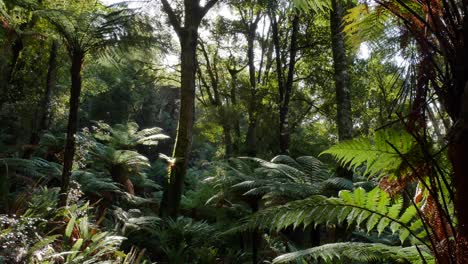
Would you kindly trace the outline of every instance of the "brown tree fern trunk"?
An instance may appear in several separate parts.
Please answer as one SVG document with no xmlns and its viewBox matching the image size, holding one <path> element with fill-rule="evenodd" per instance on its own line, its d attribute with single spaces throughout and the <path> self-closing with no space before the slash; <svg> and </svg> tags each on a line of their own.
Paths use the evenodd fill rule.
<svg viewBox="0 0 468 264">
<path fill-rule="evenodd" d="M 84 57 L 84 52 L 80 51 L 71 51 L 71 58 L 72 62 L 71 69 L 71 85 L 69 105 L 69 115 L 68 120 L 66 141 L 65 145 L 63 167 L 62 174 L 62 178 L 59 201 L 58 207 L 66 206 L 68 194 L 69 189 L 70 179 L 75 151 L 75 134 L 77 133 L 78 125 L 78 117 L 79 103 L 82 84 L 81 73 Z"/>
</svg>

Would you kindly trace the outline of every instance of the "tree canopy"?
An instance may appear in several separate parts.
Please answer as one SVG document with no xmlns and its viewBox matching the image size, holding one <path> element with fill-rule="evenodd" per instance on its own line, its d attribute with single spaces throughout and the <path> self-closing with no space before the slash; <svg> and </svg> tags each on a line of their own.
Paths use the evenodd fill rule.
<svg viewBox="0 0 468 264">
<path fill-rule="evenodd" d="M 0 0 L 0 263 L 382 263 L 468 263 L 468 211 L 463 207 L 468 201 L 468 71 L 468 2 L 464 0 L 293 0 L 169 0 L 137 1 L 96 0 Z"/>
</svg>

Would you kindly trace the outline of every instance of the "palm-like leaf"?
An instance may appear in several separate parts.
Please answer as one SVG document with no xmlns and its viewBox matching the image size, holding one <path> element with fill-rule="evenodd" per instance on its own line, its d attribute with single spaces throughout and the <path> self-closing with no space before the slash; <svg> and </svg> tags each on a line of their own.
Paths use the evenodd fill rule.
<svg viewBox="0 0 468 264">
<path fill-rule="evenodd" d="M 405 262 L 417 264 L 428 263 L 434 263 L 435 261 L 428 248 L 419 246 L 417 249 L 415 246 L 410 247 L 390 246 L 384 244 L 351 242 L 347 242 L 343 243 L 334 243 L 286 254 L 280 256 L 274 259 L 272 263 L 282 263 L 291 262 L 301 257 L 308 257 L 315 260 L 322 259 L 327 263 L 334 263 L 338 260 L 344 260 L 342 259 L 367 263 L 386 262 Z M 424 261 L 421 257 L 422 253 L 424 257 Z"/>
<path fill-rule="evenodd" d="M 4 173 L 8 175 L 13 173 L 32 178 L 32 180 L 37 180 L 44 177 L 54 178 L 58 178 L 61 172 L 61 165 L 56 163 L 50 162 L 40 158 L 27 159 L 11 158 L 2 158 L 0 161 L 0 166 L 3 170 Z"/>
<path fill-rule="evenodd" d="M 67 6 L 58 4 L 55 8 L 53 7 L 49 9 L 35 11 L 35 14 L 44 18 L 52 24 L 64 40 L 69 52 L 74 52 L 78 51 L 85 54 L 91 51 L 98 52 L 117 45 L 133 42 L 138 43 L 139 36 L 134 34 L 136 32 L 132 29 L 140 25 L 141 21 L 138 20 L 135 12 L 131 9 L 120 6 L 112 8 L 107 8 L 101 5 L 95 5 L 93 4 L 85 5 L 78 3 L 71 3 Z"/>
<path fill-rule="evenodd" d="M 120 188 L 112 179 L 101 174 L 96 172 L 86 171 L 72 171 L 72 179 L 76 180 L 80 185 L 83 192 L 87 194 L 92 194 L 100 196 L 104 192 L 120 192 Z"/>
<path fill-rule="evenodd" d="M 90 152 L 93 159 L 93 163 L 99 167 L 106 168 L 110 170 L 114 167 L 117 166 L 121 167 L 128 171 L 139 171 L 143 168 L 150 167 L 149 161 L 146 157 L 142 155 L 137 152 L 128 150 L 117 150 L 113 148 L 97 143 Z"/>
<path fill-rule="evenodd" d="M 365 175 L 375 176 L 379 178 L 386 175 L 394 173 L 404 164 L 404 156 L 412 153 L 415 146 L 415 142 L 411 135 L 402 131 L 387 130 L 377 132 L 373 141 L 365 138 L 360 138 L 342 142 L 321 153 L 324 154 L 331 154 L 342 165 L 354 169 L 362 165 L 366 165 Z"/>
<path fill-rule="evenodd" d="M 377 188 L 367 193 L 363 188 L 358 188 L 354 192 L 346 191 L 341 191 L 338 197 L 333 197 L 329 198 L 319 195 L 312 196 L 308 198 L 291 202 L 281 206 L 264 209 L 253 216 L 240 230 L 261 227 L 278 231 L 290 226 L 296 227 L 301 226 L 305 227 L 311 224 L 339 224 L 345 221 L 349 224 L 347 225 L 356 224 L 368 232 L 375 230 L 380 234 L 387 228 L 391 229 L 393 233 L 398 233 L 399 237 L 402 243 L 409 238 L 416 243 L 428 246 L 427 240 L 428 235 L 423 222 L 419 217 L 417 208 L 411 206 L 403 210 L 403 199 L 399 198 L 392 200 L 387 193 Z"/>
<path fill-rule="evenodd" d="M 168 139 L 169 137 L 161 133 L 162 129 L 157 127 L 149 128 L 138 131 L 139 128 L 137 124 L 133 122 L 130 122 L 124 125 L 123 124 L 119 124 L 112 127 L 102 122 L 95 122 L 98 128 L 95 134 L 96 139 L 109 143 L 112 146 L 118 149 L 131 149 L 139 145 L 156 145 L 162 140 Z"/>
</svg>

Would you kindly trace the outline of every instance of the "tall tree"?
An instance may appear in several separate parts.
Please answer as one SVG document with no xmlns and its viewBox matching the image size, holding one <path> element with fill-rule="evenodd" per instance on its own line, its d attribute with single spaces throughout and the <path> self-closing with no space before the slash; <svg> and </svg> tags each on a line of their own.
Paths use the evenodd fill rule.
<svg viewBox="0 0 468 264">
<path fill-rule="evenodd" d="M 344 8 L 341 0 L 331 0 L 332 8 L 330 12 L 330 23 L 334 69 L 334 75 L 336 95 L 337 115 L 336 119 L 339 141 L 348 140 L 352 138 L 352 132 L 353 128 L 351 114 L 350 82 L 349 81 L 348 65 L 346 53 L 345 40 L 343 29 L 344 19 L 343 21 Z M 343 177 L 348 178 L 352 178 L 352 172 L 351 172 L 340 167 L 338 169 L 338 174 Z"/>
<path fill-rule="evenodd" d="M 168 176 L 161 204 L 161 214 L 164 216 L 176 217 L 179 212 L 181 198 L 192 144 L 193 126 L 194 122 L 196 67 L 196 53 L 200 23 L 207 13 L 219 0 L 210 0 L 202 7 L 199 0 L 184 0 L 183 5 L 183 10 L 174 10 L 168 0 L 161 0 L 163 8 L 169 19 L 169 22 L 176 33 L 178 37 L 181 49 L 180 59 L 181 61 L 181 83 L 180 94 L 181 106 L 176 141 L 172 157 L 176 161 L 169 168 Z M 183 13 L 183 17 L 177 15 Z"/>
<path fill-rule="evenodd" d="M 297 45 L 298 41 L 299 27 L 299 16 L 296 14 L 292 14 L 291 17 L 292 23 L 291 28 L 289 50 L 289 57 L 287 63 L 282 57 L 282 52 L 281 47 L 285 45 L 280 45 L 280 36 L 276 12 L 277 8 L 277 4 L 276 1 L 271 1 L 269 11 L 269 15 L 272 26 L 272 36 L 275 49 L 276 71 L 277 75 L 279 115 L 279 134 L 280 152 L 284 154 L 289 153 L 290 134 L 289 115 L 289 105 L 291 97 L 293 93 L 293 88 L 294 74 L 296 62 L 296 57 L 298 49 Z M 282 69 L 288 68 L 287 72 Z"/>
<path fill-rule="evenodd" d="M 208 48 L 200 38 L 199 44 L 201 53 L 204 60 L 204 66 L 209 81 L 207 81 L 201 69 L 203 63 L 199 62 L 197 64 L 198 75 L 201 83 L 200 91 L 205 90 L 210 104 L 217 110 L 217 121 L 221 125 L 223 132 L 223 139 L 225 147 L 225 158 L 228 158 L 232 155 L 233 147 L 231 132 L 232 128 L 231 121 L 227 113 L 227 105 L 228 101 L 226 97 L 227 93 L 222 91 L 222 84 L 220 80 L 220 74 L 223 74 L 218 64 L 219 59 L 218 50 L 219 42 L 216 43 L 215 51 L 211 59 L 210 57 Z"/>
<path fill-rule="evenodd" d="M 258 108 L 257 99 L 258 94 L 257 87 L 257 82 L 255 60 L 255 42 L 257 35 L 257 31 L 258 25 L 262 17 L 262 13 L 258 11 L 256 12 L 253 10 L 258 10 L 254 4 L 249 5 L 250 10 L 244 10 L 244 6 L 239 7 L 238 10 L 241 16 L 244 27 L 244 33 L 247 40 L 247 55 L 250 90 L 250 98 L 248 108 L 248 128 L 246 136 L 246 153 L 254 157 L 257 153 L 257 131 L 258 121 L 257 106 Z"/>
</svg>

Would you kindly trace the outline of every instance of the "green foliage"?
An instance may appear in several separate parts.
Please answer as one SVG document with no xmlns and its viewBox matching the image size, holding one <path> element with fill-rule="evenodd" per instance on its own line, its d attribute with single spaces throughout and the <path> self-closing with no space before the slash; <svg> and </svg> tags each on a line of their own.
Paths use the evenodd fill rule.
<svg viewBox="0 0 468 264">
<path fill-rule="evenodd" d="M 116 236 L 110 232 L 100 231 L 90 220 L 87 214 L 89 208 L 87 203 L 81 206 L 71 206 L 67 211 L 62 213 L 69 217 L 63 235 L 64 240 L 62 245 L 61 252 L 54 252 L 54 253 L 44 257 L 45 260 L 53 260 L 49 263 L 53 263 L 56 258 L 64 258 L 67 263 L 98 263 L 104 260 L 118 260 L 126 256 L 124 253 L 119 251 L 119 246 L 125 238 L 120 236 Z"/>
<path fill-rule="evenodd" d="M 279 231 L 287 227 L 292 226 L 295 228 L 301 226 L 305 227 L 311 224 L 337 224 L 346 223 L 349 225 L 355 224 L 368 232 L 375 230 L 380 234 L 387 228 L 390 228 L 393 233 L 398 233 L 400 239 L 402 243 L 410 237 L 413 242 L 425 244 L 428 236 L 421 220 L 418 215 L 418 209 L 413 206 L 403 209 L 403 200 L 401 197 L 392 200 L 387 193 L 378 188 L 368 192 L 361 188 L 358 188 L 352 192 L 346 190 L 339 193 L 339 197 L 328 197 L 317 195 L 301 200 L 294 201 L 281 206 L 268 208 L 257 213 L 240 229 L 250 229 L 254 227 L 259 227 Z"/>
<path fill-rule="evenodd" d="M 99 3 L 85 3 L 88 1 L 83 1 L 82 3 L 70 2 L 68 6 L 64 3 L 55 3 L 54 8 L 41 10 L 34 12 L 39 16 L 45 18 L 48 22 L 54 26 L 56 30 L 63 39 L 70 55 L 74 52 L 79 52 L 85 54 L 89 51 L 100 52 L 110 47 L 114 48 L 117 44 L 135 45 L 143 40 L 141 33 L 143 29 L 149 30 L 150 27 L 137 17 L 133 10 L 122 6 L 115 6 L 112 8 L 107 8 Z"/>
<path fill-rule="evenodd" d="M 150 165 L 148 160 L 149 159 L 135 151 L 125 150 L 117 150 L 112 147 L 110 147 L 97 143 L 90 152 L 90 153 L 93 158 L 93 163 L 98 167 L 102 167 L 107 169 L 110 171 L 114 167 L 122 167 L 129 171 L 137 171 L 143 168 L 151 166 Z"/>
<path fill-rule="evenodd" d="M 53 155 L 62 152 L 64 148 L 65 144 L 66 133 L 65 135 L 64 133 L 58 134 L 54 134 L 49 132 L 45 132 L 42 136 L 39 143 L 39 154 L 43 154 L 40 156 L 44 156 Z"/>
<path fill-rule="evenodd" d="M 333 243 L 282 255 L 274 259 L 272 263 L 282 263 L 291 262 L 301 257 L 307 257 L 316 260 L 322 259 L 326 263 L 349 263 L 349 260 L 367 263 L 383 263 L 387 262 L 396 263 L 413 263 L 411 264 L 435 263 L 435 259 L 427 248 L 419 246 L 417 249 L 416 246 L 409 247 L 389 246 L 384 244 L 351 242 L 346 242 L 342 243 Z M 425 260 L 422 260 L 420 254 L 423 254 Z"/>
<path fill-rule="evenodd" d="M 120 192 L 121 190 L 117 183 L 116 183 L 109 177 L 102 173 L 86 171 L 82 171 L 78 170 L 72 172 L 72 179 L 77 181 L 80 185 L 83 192 L 87 194 L 92 194 L 100 196 L 106 192 Z"/>
<path fill-rule="evenodd" d="M 134 122 L 130 122 L 126 124 L 118 124 L 112 127 L 105 123 L 101 122 L 94 122 L 97 126 L 96 132 L 94 133 L 94 137 L 98 140 L 104 142 L 117 149 L 134 149 L 137 145 L 152 146 L 158 145 L 158 143 L 162 140 L 168 139 L 169 137 L 161 133 L 163 129 L 156 127 L 139 130 L 139 126 Z"/>
<path fill-rule="evenodd" d="M 205 222 L 196 222 L 189 218 L 179 218 L 176 220 L 169 220 L 166 224 L 167 226 L 163 229 L 159 230 L 158 235 L 161 245 L 161 249 L 166 255 L 170 263 L 185 263 L 190 259 L 194 260 L 195 258 L 204 257 L 192 255 L 197 251 L 216 241 L 215 232 L 214 234 L 215 229 Z"/>
<path fill-rule="evenodd" d="M 156 7 L 133 9 L 134 3 L 120 3 L 107 7 L 99 0 L 0 0 L 0 209 L 0 262 L 16 263 L 138 263 L 143 261 L 162 263 L 236 263 L 269 262 L 279 254 L 296 251 L 276 258 L 274 262 L 321 263 L 434 263 L 435 254 L 445 250 L 445 240 L 439 241 L 438 226 L 431 228 L 433 212 L 429 198 L 443 206 L 442 224 L 455 224 L 446 240 L 457 239 L 457 222 L 454 210 L 453 174 L 446 150 L 433 152 L 430 146 L 417 145 L 412 136 L 400 130 L 379 130 L 391 120 L 412 114 L 419 95 L 431 99 L 419 109 L 431 120 L 424 126 L 429 133 L 420 142 L 432 142 L 436 135 L 441 145 L 452 125 L 437 96 L 427 88 L 434 84 L 446 89 L 442 78 L 424 84 L 422 93 L 413 89 L 429 76 L 418 50 L 426 46 L 414 44 L 429 36 L 438 38 L 438 31 L 430 28 L 449 24 L 428 20 L 431 27 L 424 26 L 426 12 L 418 1 L 384 1 L 415 25 L 409 30 L 401 30 L 403 24 L 388 10 L 373 2 L 347 1 L 343 26 L 347 37 L 347 56 L 353 125 L 352 134 L 365 137 L 340 143 L 323 152 L 336 140 L 336 97 L 330 27 L 332 1 L 312 0 L 277 1 L 261 0 L 225 2 L 201 23 L 200 40 L 204 45 L 197 59 L 196 111 L 188 173 L 185 178 L 179 219 L 159 218 L 162 183 L 175 160 L 169 157 L 173 142 L 164 134 L 175 135 L 180 106 L 179 71 L 171 52 L 178 51 L 158 2 Z M 76 134 L 76 145 L 68 207 L 57 208 L 66 125 L 70 75 L 68 55 L 85 55 L 78 123 L 82 132 Z M 273 76 L 276 71 L 283 71 L 283 82 L 291 72 L 292 88 L 287 118 L 290 137 L 289 156 L 278 154 L 279 81 Z M 292 16 L 299 16 L 296 64 L 293 72 L 290 67 Z M 49 45 L 59 37 L 62 41 L 57 52 L 55 79 L 48 75 Z M 336 177 L 333 160 L 355 171 L 352 180 Z M 277 18 L 279 25 L 278 54 L 269 29 L 270 15 Z M 52 121 L 46 129 L 38 128 L 39 119 L 48 107 L 52 108 Z M 174 16 L 183 22 L 182 1 L 173 0 Z M 46 102 L 45 85 L 54 82 L 50 102 Z M 305 249 L 318 241 L 322 242 L 331 240 L 344 241 Z M 415 10 L 422 20 L 404 10 L 402 2 Z M 31 159 L 18 159 L 26 150 L 35 150 Z M 449 53 L 442 50 L 434 61 L 438 63 Z M 369 52 L 369 58 L 356 53 L 356 47 Z M 253 152 L 256 156 L 215 160 L 227 157 L 242 156 Z M 404 188 L 409 197 L 404 200 L 397 194 Z M 244 51 L 253 46 L 253 55 Z M 448 39 L 448 46 L 458 42 Z M 454 23 L 462 21 L 454 15 Z M 375 187 L 378 182 L 385 191 Z"/>
<path fill-rule="evenodd" d="M 244 158 L 244 160 L 251 161 L 257 166 L 251 173 L 246 175 L 248 178 L 241 182 L 232 186 L 233 190 L 238 190 L 245 191 L 243 195 L 248 195 L 259 196 L 266 200 L 268 205 L 275 202 L 273 201 L 290 200 L 304 198 L 314 194 L 324 193 L 326 191 L 325 187 L 331 187 L 324 183 L 330 183 L 331 176 L 326 166 L 316 158 L 309 156 L 304 156 L 300 157 L 295 160 L 288 156 L 280 155 L 272 159 L 271 162 L 256 158 Z"/>
<path fill-rule="evenodd" d="M 296 8 L 300 9 L 301 10 L 308 11 L 323 12 L 328 11 L 331 7 L 331 2 L 327 0 L 300 0 L 294 0 L 293 2 Z"/>
<path fill-rule="evenodd" d="M 160 228 L 161 222 L 161 218 L 154 216 L 150 216 L 144 215 L 141 211 L 137 209 L 133 209 L 129 211 L 126 211 L 121 208 L 116 208 L 113 212 L 116 218 L 117 224 L 116 229 L 118 230 L 127 237 L 131 236 L 134 233 L 143 231 L 147 233 L 152 233 L 156 230 Z"/>
<path fill-rule="evenodd" d="M 1 172 L 7 176 L 11 174 L 13 175 L 15 174 L 30 177 L 33 179 L 38 180 L 45 177 L 54 178 L 59 176 L 61 172 L 61 167 L 58 163 L 49 162 L 43 159 L 39 158 L 28 159 L 10 158 L 4 158 L 0 160 L 0 166 L 2 166 Z"/>
<path fill-rule="evenodd" d="M 75 204 L 66 208 L 56 209 L 58 194 L 58 189 L 41 188 L 33 194 L 27 209 L 21 216 L 12 216 L 0 215 L 0 241 L 4 246 L 1 250 L 5 260 L 9 263 L 55 263 L 59 262 L 74 263 L 101 263 L 106 260 L 118 263 L 125 258 L 125 254 L 119 250 L 119 246 L 125 238 L 102 230 L 91 220 L 90 208 L 88 204 L 82 200 L 76 200 Z M 65 221 L 57 221 L 62 218 Z"/>
<path fill-rule="evenodd" d="M 397 172 L 402 166 L 406 165 L 404 158 L 415 154 L 414 152 L 415 142 L 412 136 L 403 131 L 389 130 L 381 130 L 376 133 L 373 141 L 365 138 L 360 138 L 338 143 L 322 153 L 331 155 L 342 165 L 354 170 L 363 164 L 365 167 L 364 175 L 374 176 L 378 178 Z"/>
<path fill-rule="evenodd" d="M 354 189 L 354 185 L 352 181 L 342 178 L 334 177 L 327 165 L 312 156 L 304 156 L 294 159 L 285 155 L 278 155 L 270 161 L 266 161 L 258 158 L 250 158 L 246 157 L 242 158 L 230 159 L 229 164 L 221 163 L 216 176 L 206 178 L 205 181 L 220 191 L 207 201 L 207 204 L 219 203 L 224 199 L 249 199 L 249 197 L 257 197 L 264 201 L 267 206 L 278 204 L 319 194 L 332 195 L 338 191 L 344 189 Z"/>
<path fill-rule="evenodd" d="M 377 7 L 373 7 L 366 4 L 359 4 L 348 10 L 348 12 L 344 19 L 346 23 L 345 26 L 344 31 L 348 36 L 347 40 L 350 45 L 357 47 L 363 42 L 368 41 L 372 44 L 379 44 L 378 41 L 384 39 L 385 33 L 391 25 L 393 18 L 392 14 L 387 10 Z"/>
</svg>

